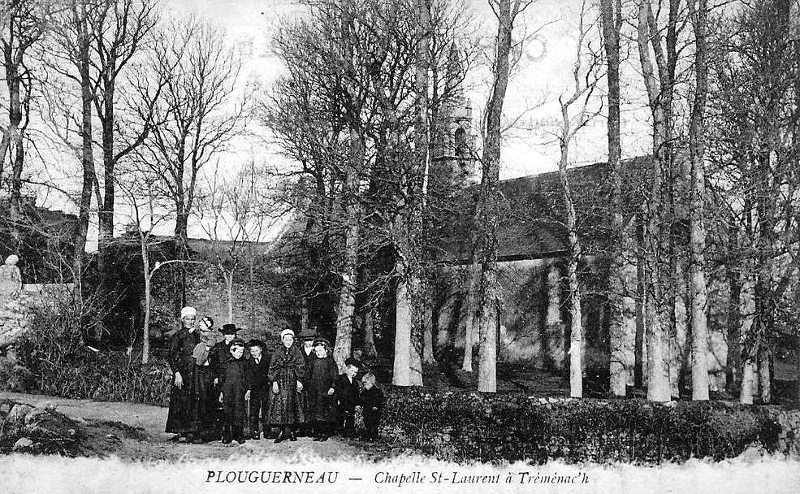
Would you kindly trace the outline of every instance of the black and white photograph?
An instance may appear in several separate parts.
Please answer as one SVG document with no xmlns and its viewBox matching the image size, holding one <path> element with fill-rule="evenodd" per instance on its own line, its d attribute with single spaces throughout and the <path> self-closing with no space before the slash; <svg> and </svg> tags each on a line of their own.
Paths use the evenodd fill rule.
<svg viewBox="0 0 800 494">
<path fill-rule="evenodd" d="M 0 201 L 0 492 L 7 493 L 417 493 L 797 493 L 800 489 L 800 0 L 0 0 Z"/>
</svg>

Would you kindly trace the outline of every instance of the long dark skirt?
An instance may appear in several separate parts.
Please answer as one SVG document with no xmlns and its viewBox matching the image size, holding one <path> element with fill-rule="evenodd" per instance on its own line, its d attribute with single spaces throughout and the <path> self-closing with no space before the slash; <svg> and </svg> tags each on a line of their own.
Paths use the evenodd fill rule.
<svg viewBox="0 0 800 494">
<path fill-rule="evenodd" d="M 277 394 L 273 393 L 270 385 L 269 396 L 269 404 L 266 422 L 272 425 L 292 425 L 299 424 L 304 422 L 304 406 L 302 393 L 296 391 L 296 381 L 291 390 L 287 390 L 287 386 L 282 386 Z"/>
<path fill-rule="evenodd" d="M 196 388 L 196 382 L 194 366 L 192 366 L 182 372 L 183 384 L 181 388 L 176 387 L 173 382 L 171 389 L 168 416 L 165 431 L 168 433 L 173 433 L 184 434 L 197 432 L 195 421 L 197 404 L 195 386 Z"/>
<path fill-rule="evenodd" d="M 213 375 L 210 366 L 195 366 L 195 377 L 194 398 L 196 403 L 193 412 L 193 429 L 201 433 L 206 436 L 214 436 L 220 432 L 215 430 L 215 420 L 217 419 L 219 403 L 218 402 L 218 394 L 215 389 L 213 383 Z"/>
</svg>

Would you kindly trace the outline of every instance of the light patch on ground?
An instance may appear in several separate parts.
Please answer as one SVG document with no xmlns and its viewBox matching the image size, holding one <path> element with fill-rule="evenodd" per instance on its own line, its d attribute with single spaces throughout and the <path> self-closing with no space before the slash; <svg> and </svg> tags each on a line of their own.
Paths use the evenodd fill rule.
<svg viewBox="0 0 800 494">
<path fill-rule="evenodd" d="M 690 461 L 683 465 L 667 465 L 659 467 L 641 467 L 629 465 L 597 466 L 568 465 L 556 462 L 541 466 L 532 466 L 519 463 L 500 467 L 480 464 L 469 466 L 407 458 L 375 463 L 315 458 L 308 450 L 289 457 L 261 456 L 257 457 L 235 456 L 225 460 L 170 462 L 127 462 L 114 458 L 101 460 L 84 458 L 40 457 L 13 455 L 0 458 L 0 469 L 3 473 L 2 493 L 68 493 L 83 494 L 112 492 L 139 493 L 296 493 L 306 492 L 363 494 L 373 492 L 457 493 L 602 492 L 625 493 L 671 492 L 796 494 L 800 485 L 800 461 L 754 455 L 723 462 Z M 545 480 L 559 478 L 559 483 Z M 303 483 L 294 482 L 302 477 Z"/>
</svg>

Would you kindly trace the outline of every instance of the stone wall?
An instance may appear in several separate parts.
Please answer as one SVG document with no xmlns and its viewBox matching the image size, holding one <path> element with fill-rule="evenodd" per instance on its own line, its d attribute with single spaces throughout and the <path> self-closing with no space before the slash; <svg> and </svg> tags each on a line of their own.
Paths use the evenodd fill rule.
<svg viewBox="0 0 800 494">
<path fill-rule="evenodd" d="M 6 294 L 0 295 L 0 348 L 4 348 L 14 343 L 28 328 L 32 322 L 34 313 L 37 308 L 54 305 L 65 296 L 69 296 L 74 288 L 74 284 L 24 284 L 18 293 L 11 295 Z"/>
<path fill-rule="evenodd" d="M 256 338 L 268 340 L 275 339 L 283 327 L 296 327 L 298 310 L 293 305 L 293 300 L 280 279 L 275 279 L 262 271 L 257 273 L 251 281 L 249 270 L 243 269 L 235 273 L 233 287 L 233 321 L 228 321 L 228 290 L 224 279 L 218 269 L 208 266 L 194 266 L 187 275 L 186 304 L 197 308 L 198 317 L 209 316 L 214 320 L 216 328 L 227 322 L 235 323 L 240 330 L 237 335 L 245 339 Z M 154 335 L 176 328 L 178 324 L 178 312 L 169 276 L 165 276 L 162 281 L 154 290 Z"/>
</svg>

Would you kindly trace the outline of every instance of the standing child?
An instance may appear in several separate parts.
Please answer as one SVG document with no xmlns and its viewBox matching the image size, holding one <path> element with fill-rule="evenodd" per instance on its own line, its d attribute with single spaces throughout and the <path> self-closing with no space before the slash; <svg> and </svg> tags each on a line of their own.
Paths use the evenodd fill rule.
<svg viewBox="0 0 800 494">
<path fill-rule="evenodd" d="M 363 388 L 360 398 L 365 427 L 365 431 L 364 438 L 368 441 L 373 441 L 378 439 L 379 435 L 378 431 L 382 412 L 384 404 L 384 396 L 381 389 L 377 385 L 375 375 L 371 373 L 367 373 L 362 377 Z"/>
<path fill-rule="evenodd" d="M 342 437 L 354 436 L 355 432 L 355 408 L 358 404 L 359 400 L 359 391 L 358 382 L 356 376 L 361 366 L 361 362 L 354 358 L 349 358 L 345 360 L 345 373 L 341 374 L 336 381 L 335 390 L 340 416 L 340 425 L 342 429 Z"/>
<path fill-rule="evenodd" d="M 306 372 L 304 388 L 307 396 L 307 423 L 313 427 L 315 441 L 326 441 L 331 434 L 336 422 L 336 400 L 334 387 L 338 374 L 338 368 L 333 358 L 328 353 L 330 345 L 328 341 L 323 338 L 318 338 L 313 342 L 316 357 L 310 360 Z"/>
<path fill-rule="evenodd" d="M 273 426 L 281 429 L 274 443 L 279 443 L 285 440 L 296 441 L 295 427 L 304 421 L 304 411 L 302 399 L 303 386 L 302 382 L 305 372 L 305 363 L 300 351 L 294 343 L 294 331 L 288 328 L 281 331 L 281 345 L 271 354 L 268 381 L 272 384 L 267 417 L 267 422 Z"/>
<path fill-rule="evenodd" d="M 224 417 L 222 443 L 229 443 L 233 440 L 240 444 L 246 443 L 243 434 L 245 415 L 245 401 L 250 395 L 246 363 L 243 358 L 245 347 L 244 341 L 236 339 L 231 342 L 230 349 L 230 357 L 224 365 L 220 383 L 220 400 L 223 405 Z"/>
<path fill-rule="evenodd" d="M 269 358 L 264 355 L 265 344 L 261 340 L 253 339 L 248 342 L 249 353 L 251 357 L 249 361 L 248 372 L 248 376 L 250 385 L 249 408 L 249 422 L 250 438 L 254 440 L 260 440 L 259 428 L 261 420 L 266 421 L 269 388 L 267 378 L 269 366 Z M 265 422 L 264 427 L 264 434 L 268 435 L 269 428 Z"/>
</svg>

